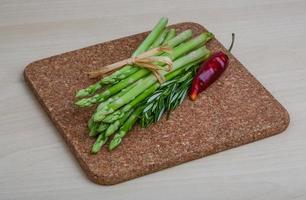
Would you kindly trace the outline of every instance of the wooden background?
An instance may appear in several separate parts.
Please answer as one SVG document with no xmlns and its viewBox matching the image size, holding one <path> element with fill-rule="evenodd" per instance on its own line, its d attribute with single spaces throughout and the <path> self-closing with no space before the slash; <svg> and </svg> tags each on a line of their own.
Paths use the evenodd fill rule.
<svg viewBox="0 0 306 200">
<path fill-rule="evenodd" d="M 62 0 L 44 1 L 0 0 L 0 154 L 0 199 L 105 199 L 109 200 L 126 199 L 208 199 L 213 200 L 221 199 L 238 200 L 251 199 L 270 200 L 306 199 L 306 39 L 306 0 L 272 0 L 248 1 L 244 0 L 228 1 L 224 0 L 214 1 L 194 0 L 190 1 L 174 0 L 165 0 L 145 1 L 141 0 L 83 1 Z M 236 40 L 233 53 L 289 111 L 292 121 L 285 133 L 267 139 L 185 164 L 114 186 L 102 186 L 96 185 L 87 179 L 51 122 L 25 84 L 22 74 L 25 66 L 35 60 L 109 40 L 148 30 L 156 23 L 160 16 L 168 16 L 171 24 L 190 20 L 205 25 L 225 46 L 229 45 L 232 31 L 236 33 Z"/>
</svg>

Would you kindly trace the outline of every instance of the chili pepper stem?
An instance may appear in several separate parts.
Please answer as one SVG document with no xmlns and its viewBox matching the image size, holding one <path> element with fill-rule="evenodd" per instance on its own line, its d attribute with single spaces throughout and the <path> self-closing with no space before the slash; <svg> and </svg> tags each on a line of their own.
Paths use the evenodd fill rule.
<svg viewBox="0 0 306 200">
<path fill-rule="evenodd" d="M 229 48 L 228 50 L 230 53 L 232 49 L 234 44 L 235 38 L 235 33 L 232 33 L 232 40 Z"/>
</svg>

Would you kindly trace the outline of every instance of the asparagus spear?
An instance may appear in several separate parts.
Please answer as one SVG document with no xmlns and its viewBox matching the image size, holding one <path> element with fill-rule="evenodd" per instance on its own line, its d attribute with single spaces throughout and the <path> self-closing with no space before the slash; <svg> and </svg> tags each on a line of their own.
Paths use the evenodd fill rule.
<svg viewBox="0 0 306 200">
<path fill-rule="evenodd" d="M 176 30 L 172 28 L 173 29 L 170 29 L 164 41 L 162 42 L 165 44 L 167 44 L 169 41 L 170 40 L 175 37 L 176 33 Z"/>
<path fill-rule="evenodd" d="M 97 129 L 97 133 L 101 133 L 106 130 L 107 130 L 107 129 L 109 126 L 109 124 L 105 123 L 100 123 Z"/>
<path fill-rule="evenodd" d="M 99 126 L 99 123 L 95 122 L 93 119 L 93 118 L 92 116 L 88 122 L 88 127 L 90 131 L 89 132 L 89 136 L 95 136 L 96 133 Z"/>
<path fill-rule="evenodd" d="M 165 39 L 169 31 L 168 29 L 165 29 L 153 43 L 150 47 L 149 49 L 152 49 L 157 47 L 161 45 Z"/>
<path fill-rule="evenodd" d="M 117 120 L 123 117 L 124 116 L 124 112 L 123 112 L 120 110 L 122 109 L 118 110 L 109 115 L 108 115 L 101 121 L 107 123 L 112 123 Z"/>
<path fill-rule="evenodd" d="M 151 75 L 137 81 L 137 85 L 135 86 L 128 92 L 116 100 L 106 105 L 100 110 L 94 114 L 94 121 L 97 117 L 98 118 L 100 119 L 99 115 L 105 116 L 111 113 L 112 113 L 122 106 L 123 106 L 128 103 L 132 100 L 137 96 L 143 92 L 157 81 L 155 76 L 151 74 Z M 173 62 L 173 69 L 175 70 L 185 66 L 190 63 L 194 61 L 199 59 L 204 58 L 210 54 L 210 52 L 205 46 L 199 48 Z M 168 72 L 162 71 L 161 74 L 164 75 L 168 73 L 170 72 Z"/>
<path fill-rule="evenodd" d="M 105 132 L 104 132 L 100 134 L 97 139 L 93 146 L 92 145 L 91 153 L 95 154 L 99 152 L 102 146 L 107 142 L 108 138 L 107 136 L 106 138 Z"/>
<path fill-rule="evenodd" d="M 134 83 L 129 86 L 121 90 L 120 92 L 113 96 L 107 99 L 107 101 L 101 102 L 98 106 L 96 110 L 97 111 L 98 111 L 102 108 L 108 103 L 117 99 L 121 96 L 127 92 L 137 84 L 135 83 Z"/>
<path fill-rule="evenodd" d="M 173 50 L 173 52 L 171 55 L 171 56 L 173 60 L 196 48 L 205 44 L 214 37 L 212 33 L 208 32 L 204 32 L 199 35 L 175 48 L 177 50 Z"/>
<path fill-rule="evenodd" d="M 143 107 L 139 107 L 132 113 L 128 120 L 125 121 L 121 128 L 120 128 L 118 133 L 116 133 L 114 137 L 111 141 L 109 145 L 109 150 L 112 150 L 118 146 L 121 142 L 123 138 L 133 126 L 136 122 L 139 116 L 143 109 Z"/>
<path fill-rule="evenodd" d="M 88 122 L 89 134 L 90 137 L 94 137 L 108 128 L 109 124 L 97 122 L 96 123 L 93 119 L 93 115 Z"/>
<path fill-rule="evenodd" d="M 98 111 L 100 110 L 106 105 L 111 102 L 116 100 L 121 97 L 121 96 L 127 92 L 133 87 L 137 84 L 135 83 L 131 85 L 126 88 L 125 88 L 115 95 L 109 98 L 104 102 L 100 103 L 97 107 L 96 112 L 100 112 Z M 93 123 L 97 123 L 102 120 L 105 116 L 102 116 L 100 115 L 101 120 L 100 120 L 97 118 L 96 117 L 96 122 L 90 122 Z M 102 131 L 99 131 L 99 127 L 97 130 L 99 132 L 100 132 Z M 90 118 L 93 119 L 93 118 L 94 117 Z M 106 120 L 105 122 L 107 122 Z M 101 124 L 100 126 L 102 126 Z"/>
<path fill-rule="evenodd" d="M 76 102 L 76 106 L 77 105 L 81 107 L 87 107 L 99 102 L 105 101 L 106 99 L 126 87 L 130 84 L 136 81 L 149 74 L 150 74 L 150 71 L 142 68 L 127 78 L 121 81 L 99 94 L 97 94 L 89 98 L 82 99 Z M 173 49 L 173 53 L 171 55 L 172 59 L 174 60 L 179 57 L 199 46 L 204 44 L 212 38 L 214 36 L 210 33 L 203 33 L 198 36 L 192 39 Z M 177 37 L 183 37 L 179 35 L 176 37 L 172 39 L 174 40 L 178 40 Z M 171 56 L 169 54 L 165 53 L 165 55 Z"/>
<path fill-rule="evenodd" d="M 120 119 L 116 120 L 114 123 L 110 124 L 107 130 L 106 131 L 106 136 L 110 136 L 111 135 L 116 131 L 117 131 L 120 126 L 128 119 L 133 112 L 132 108 L 131 110 L 123 114 L 125 115 Z"/>
<path fill-rule="evenodd" d="M 174 47 L 175 47 L 180 44 L 184 42 L 190 38 L 192 37 L 192 31 L 189 29 L 187 29 L 168 41 L 168 42 L 164 44 L 173 48 Z"/>
<path fill-rule="evenodd" d="M 111 75 L 102 79 L 96 83 L 87 87 L 87 88 L 79 90 L 76 95 L 77 98 L 84 97 L 89 95 L 92 94 L 99 89 L 104 85 L 111 83 L 116 82 L 116 77 L 120 77 L 123 72 L 127 73 L 132 70 L 130 69 L 135 68 L 135 67 L 128 65 L 123 68 L 122 69 L 117 71 Z M 136 56 L 146 51 L 153 43 L 158 37 L 165 28 L 168 22 L 168 18 L 162 17 L 150 33 L 146 38 L 135 51 L 132 55 L 132 56 Z"/>
<path fill-rule="evenodd" d="M 161 32 L 162 31 L 164 30 L 168 22 L 168 18 L 164 17 L 162 17 L 157 24 L 146 38 L 137 49 L 133 54 L 133 56 L 139 55 L 140 54 L 146 51 L 153 42 L 154 42 Z"/>
</svg>

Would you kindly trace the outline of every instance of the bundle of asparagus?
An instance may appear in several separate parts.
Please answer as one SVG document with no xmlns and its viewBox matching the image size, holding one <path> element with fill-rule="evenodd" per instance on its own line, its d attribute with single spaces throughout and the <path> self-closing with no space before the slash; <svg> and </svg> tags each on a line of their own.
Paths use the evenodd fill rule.
<svg viewBox="0 0 306 200">
<path fill-rule="evenodd" d="M 87 107 L 97 105 L 96 109 L 88 123 L 89 135 L 97 138 L 92 148 L 92 153 L 96 153 L 100 151 L 101 147 L 110 139 L 109 150 L 112 150 L 118 146 L 124 137 L 139 119 L 145 127 L 154 122 L 158 121 L 164 112 L 172 110 L 180 104 L 185 97 L 189 88 L 194 70 L 198 67 L 201 62 L 209 57 L 211 53 L 205 46 L 208 41 L 213 38 L 213 33 L 205 32 L 193 38 L 191 29 L 184 31 L 176 35 L 176 30 L 165 28 L 169 19 L 162 17 L 157 24 L 131 56 L 137 56 L 151 49 L 161 46 L 172 47 L 172 53 L 161 53 L 173 61 L 173 69 L 170 71 L 160 70 L 159 72 L 164 78 L 165 82 L 161 84 L 151 71 L 141 66 L 131 65 L 127 65 L 121 68 L 92 85 L 80 90 L 76 94 L 77 100 L 75 104 L 80 107 Z M 163 63 L 157 63 L 162 68 Z M 106 89 L 102 90 L 105 85 Z"/>
</svg>

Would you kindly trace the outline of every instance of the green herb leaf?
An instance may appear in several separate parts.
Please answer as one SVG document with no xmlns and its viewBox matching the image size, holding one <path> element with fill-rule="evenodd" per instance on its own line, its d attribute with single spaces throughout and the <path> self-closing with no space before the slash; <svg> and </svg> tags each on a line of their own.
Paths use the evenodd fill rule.
<svg viewBox="0 0 306 200">
<path fill-rule="evenodd" d="M 159 89 L 154 92 L 145 102 L 143 113 L 140 117 L 140 123 L 141 127 L 147 127 L 151 124 L 160 120 L 164 112 L 168 112 L 167 117 L 168 118 L 172 110 L 182 103 L 186 96 L 192 83 L 193 77 L 195 75 L 196 69 L 199 65 L 191 67 L 186 73 L 186 71 L 181 75 L 174 79 L 166 82 L 161 85 Z"/>
</svg>

